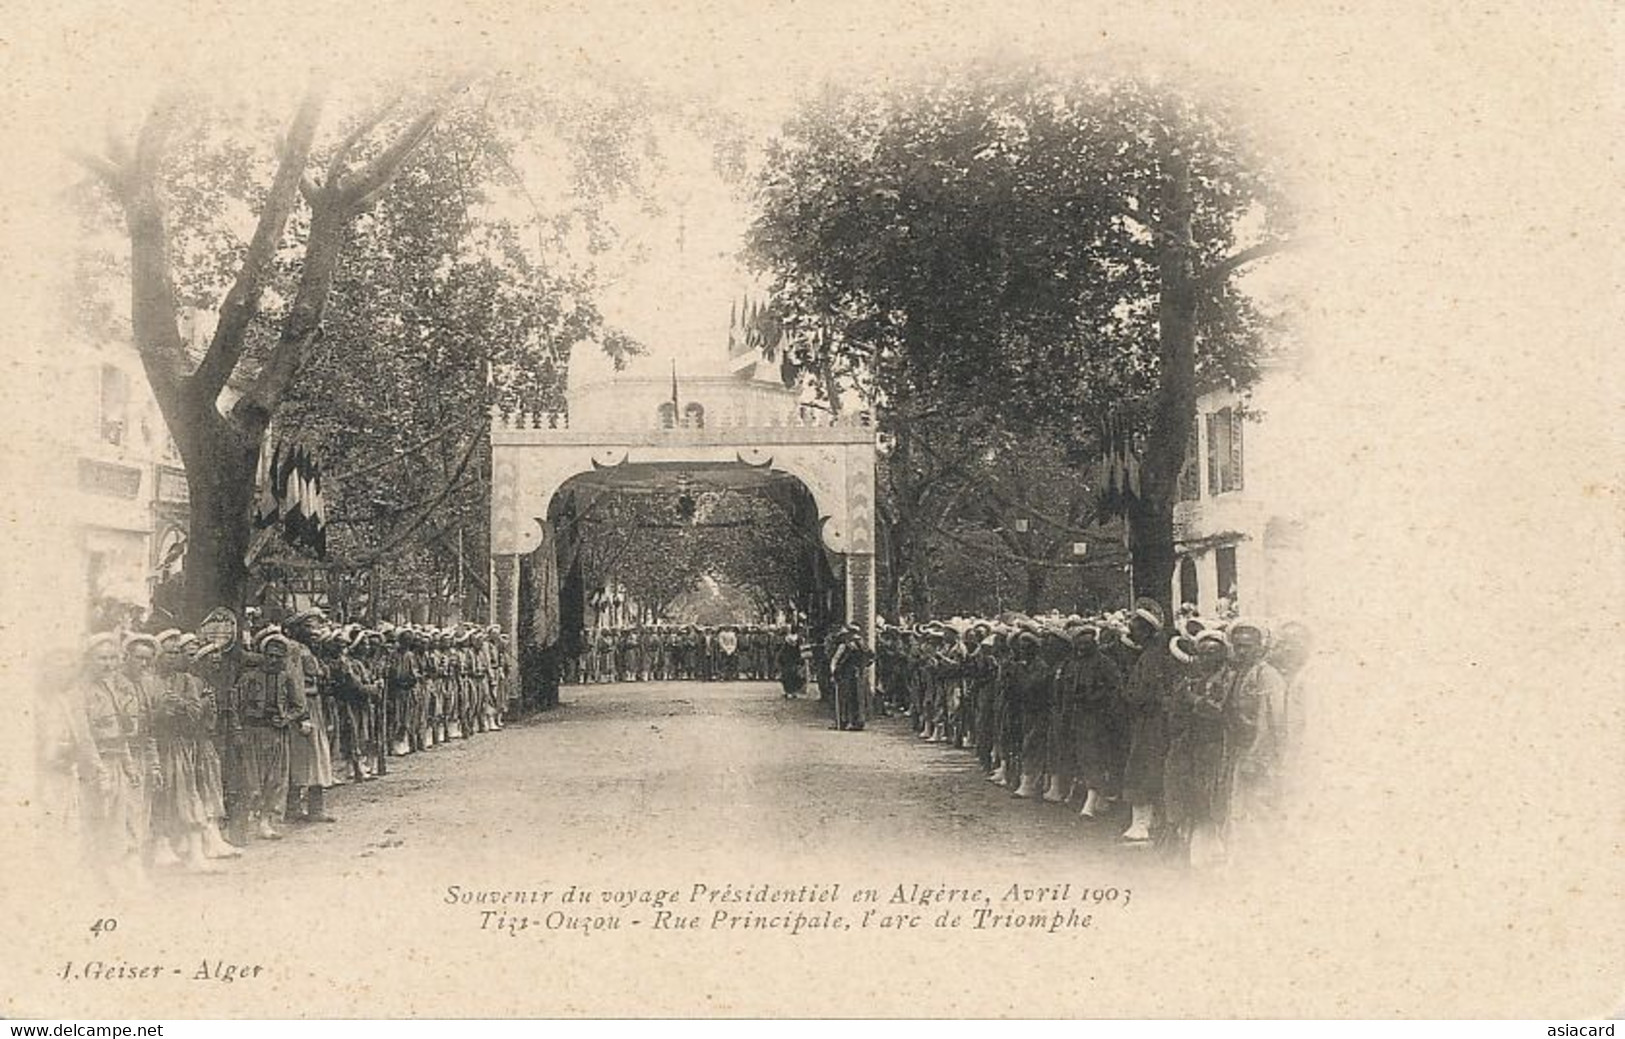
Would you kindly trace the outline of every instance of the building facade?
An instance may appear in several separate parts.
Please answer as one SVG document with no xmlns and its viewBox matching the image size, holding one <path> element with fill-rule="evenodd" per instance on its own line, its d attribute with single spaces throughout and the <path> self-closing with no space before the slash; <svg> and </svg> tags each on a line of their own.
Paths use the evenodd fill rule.
<svg viewBox="0 0 1625 1039">
<path fill-rule="evenodd" d="M 1221 612 L 1221 606 L 1259 616 L 1282 616 L 1299 613 L 1304 605 L 1302 553 L 1304 530 L 1291 502 L 1292 444 L 1279 434 L 1280 425 L 1267 420 L 1279 409 L 1293 410 L 1298 383 L 1290 375 L 1271 373 L 1252 392 L 1216 391 L 1200 396 L 1174 513 L 1177 565 L 1170 592 L 1173 603 L 1195 603 L 1205 616 Z"/>
<path fill-rule="evenodd" d="M 76 553 L 71 587 L 92 611 L 111 600 L 148 610 L 165 603 L 184 557 L 189 504 L 184 467 L 149 388 L 138 354 L 131 343 L 90 344 L 77 341 L 66 346 L 59 360 L 66 413 L 59 416 L 58 458 L 71 459 L 65 491 L 66 532 Z"/>
</svg>

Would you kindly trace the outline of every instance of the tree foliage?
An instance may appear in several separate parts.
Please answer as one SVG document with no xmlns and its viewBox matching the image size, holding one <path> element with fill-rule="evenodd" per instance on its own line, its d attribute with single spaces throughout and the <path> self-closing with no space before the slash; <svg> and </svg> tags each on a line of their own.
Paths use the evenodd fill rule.
<svg viewBox="0 0 1625 1039">
<path fill-rule="evenodd" d="M 309 572 L 309 563 L 249 542 L 248 507 L 263 432 L 271 422 L 308 443 L 325 464 L 333 525 L 332 587 L 348 587 L 359 568 L 383 568 L 399 599 L 446 587 L 452 566 L 483 585 L 486 463 L 481 443 L 488 407 L 556 406 L 570 346 L 591 337 L 616 355 L 636 347 L 603 324 L 593 305 L 594 259 L 614 242 L 603 202 L 636 186 L 650 154 L 647 98 L 598 86 L 573 95 L 502 75 L 448 88 L 432 78 L 353 106 L 322 135 L 323 95 L 312 91 L 286 126 L 264 111 L 227 108 L 203 97 L 164 95 L 132 143 L 114 137 L 105 154 L 82 156 L 94 179 L 76 188 L 89 235 L 78 264 L 78 325 L 94 336 L 130 335 L 186 466 L 193 502 L 187 585 L 192 612 L 245 595 L 245 559 L 258 557 L 270 573 Z M 192 353 L 181 315 L 194 308 L 219 314 L 206 349 Z M 120 323 L 103 287 L 121 280 L 130 287 L 129 321 Z M 122 219 L 129 248 L 123 255 L 93 233 Z"/>
<path fill-rule="evenodd" d="M 457 94 L 456 85 L 425 84 L 409 104 L 388 101 L 353 119 L 336 140 L 319 139 L 326 94 L 317 86 L 305 94 L 264 161 L 257 161 L 267 127 L 253 118 L 222 118 L 205 100 L 168 90 L 157 99 L 133 140 L 113 133 L 103 153 L 80 155 L 122 217 L 129 245 L 130 329 L 149 384 L 185 465 L 191 517 L 186 573 L 187 619 L 194 619 L 215 604 L 242 605 L 246 589 L 251 497 L 265 430 L 321 336 L 323 316 L 352 224 L 382 195 Z M 254 358 L 248 352 L 285 248 L 295 252 L 300 273 L 269 341 Z M 193 296 L 209 298 L 220 319 L 198 356 L 182 322 L 185 302 Z M 253 231 L 243 240 L 226 228 L 235 206 L 247 215 Z M 264 181 L 245 176 L 244 169 L 269 171 Z M 302 206 L 303 230 L 289 230 Z"/>
<path fill-rule="evenodd" d="M 522 185 L 515 173 L 518 140 L 513 111 L 494 111 L 490 104 L 456 113 L 427 141 L 400 175 L 393 193 L 356 227 L 351 260 L 335 284 L 322 344 L 301 376 L 280 422 L 285 429 L 319 445 L 329 474 L 331 564 L 336 570 L 365 568 L 379 574 L 380 608 L 388 612 L 450 600 L 472 614 L 486 597 L 489 494 L 489 410 L 560 410 L 568 357 L 576 343 L 598 342 L 617 355 L 634 348 L 597 313 L 591 272 L 559 255 L 558 240 L 585 226 L 603 238 L 597 206 L 630 185 L 626 162 L 589 138 L 584 150 L 566 150 L 568 181 L 583 190 L 563 212 L 498 204 Z"/>
<path fill-rule="evenodd" d="M 586 589 L 623 586 L 628 599 L 646 607 L 652 618 L 668 617 L 672 606 L 708 578 L 715 584 L 744 591 L 759 617 L 769 617 L 779 610 L 804 609 L 809 595 L 828 577 L 809 504 L 798 495 L 770 490 L 702 489 L 676 494 L 609 488 L 579 489 L 561 540 L 574 547 L 560 565 L 563 570 L 579 564 Z"/>
<path fill-rule="evenodd" d="M 793 118 L 770 148 L 749 245 L 757 262 L 771 273 L 782 320 L 794 333 L 796 358 L 861 391 L 892 443 L 894 541 L 909 547 L 940 520 L 923 502 L 935 477 L 916 455 L 973 447 L 977 431 L 1044 432 L 1087 452 L 1108 415 L 1145 435 L 1146 498 L 1157 514 L 1138 517 L 1136 551 L 1149 563 L 1144 585 L 1162 598 L 1172 566 L 1171 496 L 1199 386 L 1250 383 L 1270 331 L 1267 319 L 1231 275 L 1280 246 L 1291 218 L 1269 164 L 1223 107 L 1141 80 L 979 66 L 884 90 L 833 86 Z M 917 572 L 923 563 L 911 547 L 900 564 Z"/>
</svg>

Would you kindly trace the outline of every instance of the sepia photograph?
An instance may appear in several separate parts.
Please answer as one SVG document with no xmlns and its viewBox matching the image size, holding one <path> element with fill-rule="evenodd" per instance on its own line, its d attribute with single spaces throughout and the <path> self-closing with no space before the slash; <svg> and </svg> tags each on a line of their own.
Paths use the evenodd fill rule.
<svg viewBox="0 0 1625 1039">
<path fill-rule="evenodd" d="M 1620 12 L 1606 5 L 1076 5 L 845 3 L 668 5 L 13 5 L 9 19 L 8 386 L 6 673 L 17 707 L 7 749 L 4 1017 L 40 1021 L 632 1018 L 1488 1019 L 1592 1023 L 1625 1009 L 1625 702 L 1613 653 L 1625 576 L 1617 230 Z"/>
</svg>

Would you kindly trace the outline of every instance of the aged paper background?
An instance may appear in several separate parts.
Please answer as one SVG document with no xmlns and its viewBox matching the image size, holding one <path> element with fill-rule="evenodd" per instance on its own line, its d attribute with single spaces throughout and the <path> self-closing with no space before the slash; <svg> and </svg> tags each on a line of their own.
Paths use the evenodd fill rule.
<svg viewBox="0 0 1625 1039">
<path fill-rule="evenodd" d="M 718 3 L 684 5 L 404 3 L 367 11 L 344 4 L 7 4 L 1 35 L 7 103 L 5 408 L 6 684 L 12 691 L 0 956 L 0 1012 L 10 1017 L 734 1015 L 1309 1016 L 1602 1016 L 1625 1008 L 1625 762 L 1619 653 L 1622 556 L 1619 281 L 1620 8 L 1608 3 L 1419 4 L 1409 3 Z M 39 373 L 52 345 L 48 300 L 62 269 L 48 190 L 66 174 L 64 146 L 98 141 L 109 110 L 124 116 L 156 79 L 181 73 L 287 90 L 309 64 L 406 67 L 442 57 L 553 68 L 607 64 L 670 86 L 772 107 L 824 76 L 895 68 L 900 75 L 992 46 L 1018 53 L 1127 57 L 1214 78 L 1247 99 L 1293 168 L 1318 237 L 1302 268 L 1313 313 L 1304 337 L 1322 407 L 1300 430 L 1303 494 L 1314 521 L 1309 581 L 1334 680 L 1324 708 L 1326 784 L 1278 860 L 1241 879 L 1184 885 L 1150 880 L 1133 912 L 1088 935 L 700 936 L 661 943 L 614 935 L 509 948 L 471 931 L 437 904 L 445 885 L 684 884 L 700 881 L 956 882 L 925 861 L 881 862 L 862 848 L 768 849 L 757 861 L 686 861 L 637 847 L 616 861 L 580 861 L 567 831 L 549 836 L 557 858 L 442 871 L 431 862 L 405 890 L 380 888 L 352 863 L 354 895 L 341 905 L 257 905 L 227 896 L 184 914 L 152 907 L 124 914 L 121 955 L 261 960 L 269 978 L 253 985 L 62 984 L 51 977 L 61 960 L 87 956 L 85 926 L 100 911 L 39 867 L 28 842 L 24 650 L 79 605 L 56 596 L 64 532 L 51 523 L 53 388 Z M 1036 883 L 1074 878 L 1025 875 L 1015 858 L 987 865 L 989 878 Z"/>
</svg>

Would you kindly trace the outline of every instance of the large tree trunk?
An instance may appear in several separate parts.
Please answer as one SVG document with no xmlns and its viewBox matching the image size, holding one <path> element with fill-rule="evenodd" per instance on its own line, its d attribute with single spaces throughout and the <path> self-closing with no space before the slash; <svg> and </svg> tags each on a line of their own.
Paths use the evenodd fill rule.
<svg viewBox="0 0 1625 1039">
<path fill-rule="evenodd" d="M 185 463 L 190 499 L 189 547 L 185 567 L 185 623 L 192 624 L 216 605 L 241 609 L 247 596 L 249 575 L 245 558 L 253 534 L 250 515 L 262 434 L 320 334 L 321 319 L 352 221 L 390 182 L 441 115 L 438 103 L 420 114 L 387 147 L 356 169 L 346 169 L 348 157 L 360 139 L 380 125 L 391 105 L 362 121 L 336 148 L 320 185 L 305 173 L 322 105 L 319 91 L 312 91 L 301 104 L 282 143 L 277 168 L 234 283 L 221 307 L 219 324 L 205 354 L 194 370 L 179 327 L 164 201 L 159 181 L 168 138 L 186 105 L 181 94 L 166 94 L 148 115 L 133 149 L 115 141 L 110 158 L 86 158 L 122 205 L 131 242 L 132 330 L 153 394 Z M 299 286 L 276 346 L 225 419 L 216 411 L 217 399 L 237 368 L 290 217 L 303 190 L 312 212 Z"/>
<path fill-rule="evenodd" d="M 888 518 L 882 517 L 877 525 L 880 547 L 878 562 L 877 610 L 895 620 L 899 619 L 902 609 L 901 592 L 903 568 L 901 556 L 897 549 L 897 537 L 894 523 Z"/>
<path fill-rule="evenodd" d="M 907 568 L 904 586 L 904 600 L 915 623 L 922 623 L 932 618 L 932 600 L 929 562 L 923 551 L 908 553 L 906 564 Z"/>
<path fill-rule="evenodd" d="M 906 423 L 898 426 L 894 432 L 894 443 L 888 470 L 887 489 L 895 519 L 890 528 L 890 545 L 892 568 L 897 583 L 896 610 L 911 615 L 915 623 L 921 623 L 931 618 L 931 591 L 929 551 L 922 525 L 923 518 L 914 457 L 913 433 Z M 907 399 L 898 394 L 899 403 Z"/>
<path fill-rule="evenodd" d="M 1158 307 L 1160 380 L 1142 464 L 1140 498 L 1130 510 L 1130 547 L 1135 595 L 1151 597 L 1169 609 L 1175 563 L 1173 514 L 1178 482 L 1195 410 L 1195 347 L 1197 320 L 1197 291 L 1188 160 L 1178 148 L 1168 147 L 1164 155 L 1164 180 L 1158 251 L 1160 286 Z"/>
<path fill-rule="evenodd" d="M 1170 591 L 1175 567 L 1173 519 L 1171 503 L 1145 495 L 1131 508 L 1129 519 L 1131 526 L 1130 549 L 1132 565 L 1133 588 L 1135 596 L 1153 598 L 1167 609 L 1171 595 Z"/>
<path fill-rule="evenodd" d="M 178 435 L 189 486 L 190 504 L 190 525 L 184 574 L 185 590 L 185 625 L 195 625 L 210 609 L 222 605 L 241 612 L 247 597 L 249 574 L 245 559 L 252 536 L 250 516 L 260 443 L 218 417 L 199 419 L 193 416 L 183 420 L 191 435 Z"/>
<path fill-rule="evenodd" d="M 1039 611 L 1047 584 L 1048 574 L 1044 568 L 1027 564 L 1024 568 L 1024 611 L 1029 615 L 1034 615 Z"/>
</svg>

